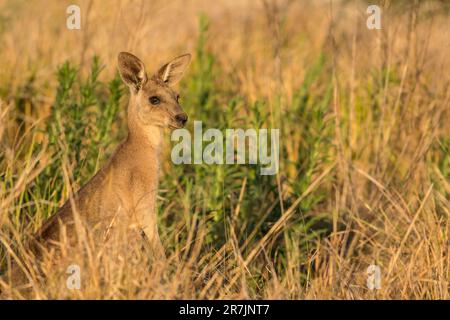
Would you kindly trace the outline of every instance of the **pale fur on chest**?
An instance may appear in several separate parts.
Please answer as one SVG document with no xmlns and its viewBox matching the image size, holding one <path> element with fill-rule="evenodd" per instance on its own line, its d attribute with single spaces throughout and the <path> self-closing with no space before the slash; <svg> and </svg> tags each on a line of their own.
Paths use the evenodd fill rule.
<svg viewBox="0 0 450 320">
<path fill-rule="evenodd" d="M 129 136 L 127 139 L 112 159 L 108 177 L 104 182 L 103 190 L 109 190 L 102 197 L 104 208 L 111 212 L 122 210 L 129 215 L 134 215 L 139 226 L 143 230 L 149 230 L 148 224 L 156 222 L 156 201 L 160 168 L 161 141 L 162 137 L 161 129 L 156 128 L 144 136 Z M 153 235 L 147 234 L 148 238 Z"/>
<path fill-rule="evenodd" d="M 39 257 L 44 248 L 54 246 L 55 242 L 65 243 L 61 240 L 69 240 L 68 243 L 76 243 L 80 236 L 79 221 L 93 231 L 95 244 L 99 243 L 98 235 L 103 236 L 114 229 L 114 225 L 124 227 L 127 232 L 129 224 L 136 225 L 139 234 L 138 241 L 140 241 L 143 233 L 154 256 L 159 259 L 165 259 L 164 248 L 158 235 L 156 202 L 160 169 L 160 159 L 163 136 L 163 128 L 177 129 L 184 127 L 188 119 L 179 102 L 179 95 L 171 88 L 180 80 L 191 60 L 191 54 L 181 55 L 164 64 L 152 77 L 148 76 L 143 62 L 131 53 L 121 52 L 118 56 L 118 68 L 122 79 L 131 91 L 127 111 L 128 137 L 119 147 L 103 168 L 99 171 L 52 216 L 46 220 L 40 229 L 31 240 L 28 247 Z M 118 239 L 126 243 L 127 239 L 119 236 Z"/>
</svg>

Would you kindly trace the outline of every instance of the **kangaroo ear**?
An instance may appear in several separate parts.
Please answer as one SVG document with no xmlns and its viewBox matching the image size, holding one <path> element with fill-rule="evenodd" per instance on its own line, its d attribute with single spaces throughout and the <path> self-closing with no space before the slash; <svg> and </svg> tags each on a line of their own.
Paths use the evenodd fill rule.
<svg viewBox="0 0 450 320">
<path fill-rule="evenodd" d="M 174 59 L 168 63 L 162 66 L 158 71 L 155 76 L 156 77 L 164 82 L 170 86 L 174 85 L 181 79 L 191 60 L 191 54 L 184 54 Z"/>
<path fill-rule="evenodd" d="M 132 54 L 127 52 L 120 52 L 118 56 L 118 66 L 119 72 L 124 82 L 132 89 L 136 91 L 136 92 L 140 90 L 147 80 L 147 76 L 145 71 L 145 67 L 142 61 L 138 58 Z"/>
</svg>

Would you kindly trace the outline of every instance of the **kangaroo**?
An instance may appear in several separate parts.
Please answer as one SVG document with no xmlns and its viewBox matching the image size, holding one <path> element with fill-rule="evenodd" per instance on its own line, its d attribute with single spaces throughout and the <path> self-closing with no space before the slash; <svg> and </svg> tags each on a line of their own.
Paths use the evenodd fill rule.
<svg viewBox="0 0 450 320">
<path fill-rule="evenodd" d="M 55 214 L 46 221 L 34 237 L 36 246 L 46 247 L 59 240 L 62 229 L 71 243 L 77 242 L 76 217 L 94 234 L 95 241 L 106 241 L 117 225 L 136 225 L 139 236 L 143 235 L 154 256 L 159 259 L 165 259 L 165 252 L 158 233 L 156 210 L 156 199 L 160 166 L 160 158 L 164 128 L 176 129 L 184 127 L 188 117 L 179 104 L 179 96 L 171 87 L 180 80 L 191 60 L 191 54 L 181 55 L 161 67 L 152 77 L 148 78 L 143 62 L 132 54 L 122 51 L 118 56 L 118 68 L 123 81 L 130 88 L 130 96 L 127 113 L 128 121 L 128 134 L 105 165 L 74 196 L 72 201 L 68 200 Z"/>
</svg>

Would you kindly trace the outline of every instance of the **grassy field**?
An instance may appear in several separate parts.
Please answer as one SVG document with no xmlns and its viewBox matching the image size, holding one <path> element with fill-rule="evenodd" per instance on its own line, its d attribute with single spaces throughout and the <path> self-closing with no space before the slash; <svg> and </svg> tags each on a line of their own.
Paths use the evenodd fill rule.
<svg viewBox="0 0 450 320">
<path fill-rule="evenodd" d="M 68 261 L 76 261 L 82 268 L 81 290 L 67 290 L 65 266 L 43 268 L 45 276 L 29 271 L 35 282 L 31 298 L 150 299 L 248 299 L 450 299 L 450 232 L 450 4 L 445 1 L 375 1 L 382 9 L 382 30 L 367 29 L 367 1 L 224 1 L 130 1 L 76 1 L 81 8 L 82 30 L 66 29 L 66 8 L 72 1 L 50 1 L 0 0 L 0 269 L 7 276 L 11 260 L 17 257 L 33 271 L 33 263 L 22 249 L 27 238 L 98 170 L 126 134 L 126 107 L 129 93 L 117 73 L 117 53 L 126 50 L 140 56 L 150 71 L 185 51 L 193 54 L 193 62 L 179 88 L 183 107 L 189 116 L 188 129 L 193 130 L 193 120 L 201 120 L 206 128 L 280 128 L 280 170 L 276 176 L 261 176 L 257 165 L 174 165 L 170 160 L 171 140 L 168 131 L 158 200 L 159 228 L 169 259 L 165 265 L 134 264 L 121 257 L 119 244 L 115 256 L 102 252 L 76 258 L 66 253 Z M 381 288 L 370 291 L 366 285 L 369 265 L 380 266 Z M 0 282 L 8 298 L 23 298 L 19 292 L 9 291 L 6 277 Z"/>
</svg>

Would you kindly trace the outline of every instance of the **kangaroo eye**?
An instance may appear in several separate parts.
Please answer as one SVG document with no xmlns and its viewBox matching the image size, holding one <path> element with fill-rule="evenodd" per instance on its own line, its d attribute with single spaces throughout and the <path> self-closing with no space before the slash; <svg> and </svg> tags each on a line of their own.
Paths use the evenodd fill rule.
<svg viewBox="0 0 450 320">
<path fill-rule="evenodd" d="M 149 100 L 151 104 L 156 105 L 160 103 L 160 98 L 156 96 L 153 96 L 149 98 Z"/>
</svg>

